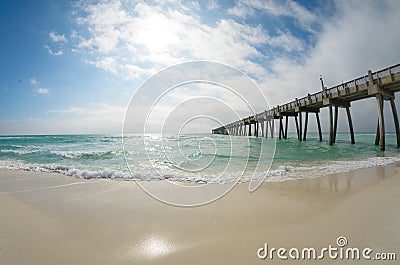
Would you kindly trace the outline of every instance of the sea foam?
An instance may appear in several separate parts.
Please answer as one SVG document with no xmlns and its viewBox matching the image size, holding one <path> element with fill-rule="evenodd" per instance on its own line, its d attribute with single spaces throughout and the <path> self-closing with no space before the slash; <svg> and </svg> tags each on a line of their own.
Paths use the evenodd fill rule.
<svg viewBox="0 0 400 265">
<path fill-rule="evenodd" d="M 8 160 L 6 161 L 0 161 L 0 169 L 33 171 L 37 172 L 60 173 L 69 176 L 84 179 L 104 179 L 127 180 L 149 181 L 156 180 L 167 180 L 178 181 L 188 183 L 208 183 L 229 184 L 239 182 L 247 182 L 251 179 L 259 180 L 263 179 L 268 182 L 279 182 L 297 179 L 314 178 L 325 176 L 330 174 L 334 174 L 348 172 L 352 170 L 381 166 L 385 166 L 400 161 L 399 157 L 375 157 L 364 160 L 342 161 L 331 161 L 328 163 L 322 163 L 306 166 L 301 164 L 297 165 L 293 164 L 281 165 L 276 168 L 272 167 L 269 171 L 259 172 L 254 175 L 242 175 L 242 172 L 226 172 L 219 174 L 217 173 L 212 175 L 183 173 L 173 175 L 169 174 L 161 175 L 150 172 L 130 172 L 127 170 L 122 171 L 112 170 L 96 170 L 80 169 L 61 165 L 51 164 L 32 164 L 19 161 Z"/>
</svg>

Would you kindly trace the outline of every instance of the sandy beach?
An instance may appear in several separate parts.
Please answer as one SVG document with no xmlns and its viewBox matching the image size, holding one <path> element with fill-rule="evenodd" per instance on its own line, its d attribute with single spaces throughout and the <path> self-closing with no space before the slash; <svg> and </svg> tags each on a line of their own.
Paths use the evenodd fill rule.
<svg viewBox="0 0 400 265">
<path fill-rule="evenodd" d="M 140 1 L 118 0 L 0 1 L 1 60 L 0 95 L 0 265 L 217 265 L 400 264 L 400 0 L 331 0 L 327 1 L 273 0 Z"/>
<path fill-rule="evenodd" d="M 0 170 L 0 264 L 208 264 L 307 264 L 311 263 L 338 264 L 366 264 L 374 261 L 333 260 L 326 257 L 320 260 L 281 260 L 275 256 L 272 261 L 268 257 L 264 260 L 257 257 L 257 251 L 267 243 L 269 247 L 299 248 L 312 247 L 320 249 L 330 244 L 337 247 L 336 239 L 340 236 L 346 237 L 349 247 L 370 248 L 375 252 L 399 253 L 400 233 L 397 226 L 400 222 L 400 168 L 398 163 L 384 167 L 368 168 L 320 178 L 272 183 L 266 182 L 252 194 L 248 192 L 246 183 L 238 185 L 227 195 L 215 202 L 202 207 L 188 208 L 170 206 L 153 199 L 140 189 L 134 181 L 84 180 L 53 173 Z M 396 261 L 383 261 L 384 264 L 397 264 Z"/>
</svg>

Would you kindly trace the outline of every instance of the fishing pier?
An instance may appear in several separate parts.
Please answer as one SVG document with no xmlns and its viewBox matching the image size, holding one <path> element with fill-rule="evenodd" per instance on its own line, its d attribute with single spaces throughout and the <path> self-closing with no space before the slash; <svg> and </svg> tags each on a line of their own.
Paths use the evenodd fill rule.
<svg viewBox="0 0 400 265">
<path fill-rule="evenodd" d="M 274 128 L 275 120 L 279 120 L 278 124 L 279 128 L 279 139 L 287 139 L 288 127 L 288 121 L 291 116 L 295 119 L 297 137 L 299 141 L 305 141 L 307 137 L 309 114 L 315 114 L 319 136 L 319 140 L 322 141 L 322 134 L 319 114 L 321 109 L 327 107 L 329 115 L 329 145 L 333 145 L 336 139 L 338 120 L 338 108 L 345 108 L 348 122 L 351 143 L 355 144 L 353 124 L 350 108 L 352 102 L 368 98 L 375 97 L 378 111 L 377 116 L 377 126 L 375 144 L 380 146 L 380 150 L 385 150 L 385 135 L 384 102 L 389 101 L 393 116 L 397 142 L 397 147 L 400 147 L 400 136 L 399 121 L 395 101 L 395 93 L 400 91 L 400 64 L 399 64 L 374 72 L 369 70 L 367 75 L 355 79 L 330 88 L 325 87 L 321 76 L 321 91 L 301 98 L 297 98 L 290 102 L 242 119 L 212 130 L 212 134 L 219 134 L 243 136 L 268 137 L 274 137 Z M 304 126 L 303 123 L 303 112 L 305 113 L 304 122 Z M 283 120 L 285 117 L 285 125 Z"/>
</svg>

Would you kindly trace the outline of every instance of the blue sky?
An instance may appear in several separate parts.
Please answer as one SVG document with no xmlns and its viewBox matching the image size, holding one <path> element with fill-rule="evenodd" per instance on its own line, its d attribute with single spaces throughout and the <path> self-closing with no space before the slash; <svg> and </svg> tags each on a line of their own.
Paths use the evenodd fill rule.
<svg viewBox="0 0 400 265">
<path fill-rule="evenodd" d="M 376 70 L 399 62 L 400 26 L 400 2 L 395 0 L 377 1 L 351 1 L 339 0 L 323 1 L 261 0 L 241 1 L 216 1 L 1 1 L 0 6 L 1 59 L 0 64 L 0 134 L 120 133 L 126 108 L 132 95 L 146 79 L 165 67 L 191 60 L 211 60 L 231 65 L 248 74 L 258 85 L 272 105 L 280 104 L 319 89 L 319 75 L 323 74 L 326 85 L 331 86 L 366 73 L 368 69 Z M 366 105 L 371 115 L 375 115 L 376 106 L 371 102 L 367 105 L 355 104 L 353 112 L 359 122 L 354 125 L 357 131 L 375 130 L 376 122 L 366 118 Z M 262 111 L 265 106 L 253 106 L 257 110 Z M 199 131 L 210 131 L 206 125 Z M 231 121 L 232 117 L 225 117 L 226 122 Z"/>
</svg>

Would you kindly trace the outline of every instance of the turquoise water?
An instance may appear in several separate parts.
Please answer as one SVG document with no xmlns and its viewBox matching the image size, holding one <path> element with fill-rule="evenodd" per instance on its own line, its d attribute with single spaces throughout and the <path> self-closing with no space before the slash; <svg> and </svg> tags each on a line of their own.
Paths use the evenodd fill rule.
<svg viewBox="0 0 400 265">
<path fill-rule="evenodd" d="M 149 180 L 169 179 L 186 182 L 197 182 L 204 183 L 213 182 L 224 183 L 238 180 L 247 181 L 253 176 L 271 181 L 279 181 L 296 178 L 317 177 L 332 173 L 346 172 L 354 169 L 384 165 L 398 161 L 399 152 L 396 147 L 395 134 L 386 134 L 387 150 L 382 152 L 374 145 L 375 134 L 356 134 L 356 144 L 351 146 L 348 134 L 338 134 L 336 144 L 332 146 L 327 145 L 327 135 L 323 135 L 324 141 L 319 143 L 317 134 L 309 132 L 307 141 L 299 142 L 294 134 L 289 134 L 288 140 L 283 140 L 204 134 L 180 135 L 133 135 L 125 136 L 123 142 L 121 136 L 112 135 L 20 136 L 0 136 L 0 168 L 7 169 L 52 172 L 59 172 L 73 177 L 84 178 L 99 178 Z"/>
</svg>

